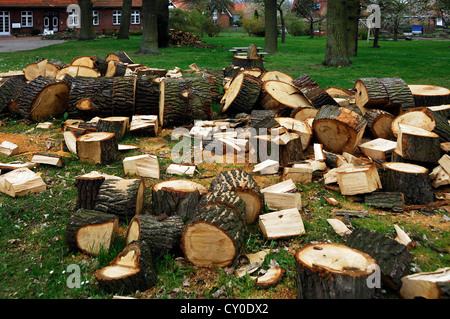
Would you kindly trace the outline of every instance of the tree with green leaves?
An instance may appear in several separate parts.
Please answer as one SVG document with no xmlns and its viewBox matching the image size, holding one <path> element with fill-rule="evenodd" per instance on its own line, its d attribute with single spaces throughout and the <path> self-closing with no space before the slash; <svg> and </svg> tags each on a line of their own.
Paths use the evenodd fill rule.
<svg viewBox="0 0 450 319">
<path fill-rule="evenodd" d="M 146 54 L 159 54 L 158 37 L 157 14 L 157 0 L 142 0 L 142 19 L 143 27 L 141 45 L 137 53 Z"/>
<path fill-rule="evenodd" d="M 80 8 L 80 16 L 81 27 L 80 32 L 78 38 L 80 40 L 90 40 L 95 39 L 96 36 L 94 31 L 93 22 L 93 17 L 92 13 L 93 5 L 92 0 L 78 0 L 78 4 Z"/>
</svg>

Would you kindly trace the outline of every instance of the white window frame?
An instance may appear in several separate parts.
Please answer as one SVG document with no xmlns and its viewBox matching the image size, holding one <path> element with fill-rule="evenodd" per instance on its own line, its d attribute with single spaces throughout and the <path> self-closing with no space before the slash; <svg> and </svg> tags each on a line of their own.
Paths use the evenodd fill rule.
<svg viewBox="0 0 450 319">
<path fill-rule="evenodd" d="M 131 16 L 130 21 L 131 19 L 131 24 L 136 25 L 140 24 L 140 11 L 138 10 L 132 10 L 131 12 Z"/>
<path fill-rule="evenodd" d="M 33 12 L 31 11 L 21 11 L 21 27 L 33 27 Z M 24 24 L 23 22 L 25 18 L 26 23 Z"/>
<path fill-rule="evenodd" d="M 113 25 L 120 25 L 121 17 L 121 10 L 113 10 L 112 17 L 113 21 Z"/>
<path fill-rule="evenodd" d="M 99 11 L 95 10 L 93 12 L 92 10 L 93 24 L 94 26 L 98 26 L 99 24 Z"/>
<path fill-rule="evenodd" d="M 44 28 L 49 28 L 50 26 L 50 19 L 47 15 L 45 18 L 44 16 L 43 22 Z"/>
</svg>

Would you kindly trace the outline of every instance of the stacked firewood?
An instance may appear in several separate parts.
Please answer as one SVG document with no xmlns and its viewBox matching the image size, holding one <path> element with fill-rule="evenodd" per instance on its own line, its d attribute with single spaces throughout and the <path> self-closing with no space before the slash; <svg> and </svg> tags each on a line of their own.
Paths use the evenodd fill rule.
<svg viewBox="0 0 450 319">
<path fill-rule="evenodd" d="M 168 40 L 169 45 L 174 46 L 185 46 L 204 47 L 208 47 L 209 45 L 207 44 L 194 34 L 190 32 L 181 31 L 179 30 L 169 29 L 169 42 Z"/>
</svg>

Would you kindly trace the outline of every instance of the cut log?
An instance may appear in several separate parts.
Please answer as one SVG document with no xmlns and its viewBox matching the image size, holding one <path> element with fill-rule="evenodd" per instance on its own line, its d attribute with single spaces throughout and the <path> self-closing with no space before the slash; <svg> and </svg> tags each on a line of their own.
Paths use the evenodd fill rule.
<svg viewBox="0 0 450 319">
<path fill-rule="evenodd" d="M 312 107 L 304 107 L 300 106 L 302 107 L 298 107 L 294 110 L 292 112 L 290 116 L 295 119 L 298 120 L 307 122 L 309 119 L 314 118 L 316 117 L 318 110 L 317 108 L 310 106 Z"/>
<path fill-rule="evenodd" d="M 422 128 L 405 124 L 399 124 L 399 130 L 397 140 L 397 146 L 396 150 L 401 157 L 406 160 L 410 160 L 420 162 L 433 163 L 437 163 L 441 156 L 440 141 L 438 135 Z"/>
<path fill-rule="evenodd" d="M 46 76 L 46 69 L 47 59 L 43 59 L 39 61 L 28 65 L 23 69 L 25 78 L 28 80 L 26 81 L 31 81 L 40 76 Z"/>
<path fill-rule="evenodd" d="M 67 222 L 65 233 L 65 239 L 67 247 L 71 250 L 76 251 L 80 250 L 84 253 L 95 256 L 102 252 L 104 253 L 108 252 L 114 240 L 118 236 L 119 228 L 119 218 L 113 215 L 92 210 L 80 209 L 71 215 Z"/>
<path fill-rule="evenodd" d="M 387 107 L 391 108 L 400 107 L 403 112 L 407 111 L 415 107 L 414 98 L 408 86 L 404 80 L 398 77 L 393 77 L 391 78 L 380 78 L 379 80 L 386 90 L 389 100 Z"/>
<path fill-rule="evenodd" d="M 26 85 L 17 99 L 11 103 L 13 109 L 17 109 L 18 112 L 23 118 L 38 122 L 53 117 L 60 117 L 67 109 L 70 89 L 67 83 L 43 76 L 39 76 Z"/>
<path fill-rule="evenodd" d="M 282 115 L 289 116 L 291 115 L 292 111 L 299 107 L 310 107 L 311 103 L 304 96 L 298 88 L 288 82 L 285 82 L 277 80 L 268 80 L 263 83 L 261 92 L 260 103 L 263 108 L 267 110 L 275 110 L 278 116 Z"/>
<path fill-rule="evenodd" d="M 11 171 L 7 173 L 0 176 L 0 192 L 4 193 L 12 197 L 22 197 L 30 193 L 38 193 L 46 190 L 47 187 L 41 176 L 32 171 L 26 167 L 22 167 Z"/>
<path fill-rule="evenodd" d="M 77 196 L 76 209 L 84 208 L 83 209 L 93 210 L 95 207 L 96 200 L 100 187 L 105 180 L 105 175 L 99 173 L 95 171 L 79 176 L 75 179 L 75 186 L 77 189 Z"/>
<path fill-rule="evenodd" d="M 384 192 L 385 191 L 390 192 L 399 192 L 403 193 L 406 205 L 419 205 L 428 204 L 434 202 L 435 196 L 428 170 L 424 167 L 418 165 L 407 163 L 389 162 L 381 164 L 383 169 L 379 170 Z"/>
<path fill-rule="evenodd" d="M 313 136 L 313 131 L 310 126 L 306 122 L 287 117 L 276 117 L 275 119 L 281 126 L 286 128 L 290 132 L 297 133 L 300 137 L 302 150 L 305 151 L 308 146 L 309 146 Z"/>
<path fill-rule="evenodd" d="M 381 138 L 389 140 L 394 138 L 394 134 L 393 134 L 391 126 L 395 116 L 388 112 L 384 110 L 378 109 L 368 109 L 366 113 L 364 114 L 364 118 L 367 122 L 367 127 L 375 138 Z"/>
<path fill-rule="evenodd" d="M 436 125 L 435 120 L 431 112 L 428 108 L 424 107 L 420 107 L 416 108 L 413 108 L 395 117 L 391 124 L 391 129 L 394 136 L 398 138 L 399 124 L 405 124 L 413 126 L 419 127 L 428 131 L 432 132 Z"/>
<path fill-rule="evenodd" d="M 186 125 L 194 122 L 194 120 L 210 120 L 212 117 L 212 104 L 209 81 L 204 78 L 197 77 L 193 78 L 165 78 L 160 84 L 159 117 L 159 124 L 163 127 L 168 127 L 180 125 Z"/>
<path fill-rule="evenodd" d="M 433 132 L 439 135 L 439 136 L 441 143 L 444 143 L 450 141 L 450 124 L 448 118 L 441 112 L 437 112 L 433 110 L 430 108 L 428 108 L 430 111 L 434 119 L 435 125 Z"/>
<path fill-rule="evenodd" d="M 266 71 L 262 73 L 260 77 L 263 82 L 272 80 L 285 82 L 288 83 L 293 83 L 291 82 L 295 79 L 293 77 L 285 73 L 278 71 Z"/>
<path fill-rule="evenodd" d="M 31 162 L 35 163 L 42 164 L 50 165 L 58 167 L 63 167 L 64 165 L 63 159 L 60 155 L 45 153 L 39 152 L 33 156 L 31 160 Z"/>
<path fill-rule="evenodd" d="M 243 112 L 250 114 L 260 96 L 261 90 L 261 85 L 260 80 L 253 76 L 245 73 L 241 73 L 235 77 L 231 83 L 228 89 L 224 95 L 221 101 L 221 111 L 224 113 L 230 113 L 235 114 Z"/>
<path fill-rule="evenodd" d="M 402 283 L 401 278 L 409 274 L 409 266 L 412 259 L 412 255 L 405 245 L 399 243 L 395 240 L 377 231 L 364 228 L 356 228 L 349 237 L 346 242 L 348 246 L 368 254 L 373 257 L 380 268 L 381 274 L 381 283 L 395 290 L 399 290 Z"/>
<path fill-rule="evenodd" d="M 127 245 L 133 241 L 144 240 L 150 247 L 152 253 L 152 257 L 155 258 L 168 254 L 180 255 L 181 234 L 185 226 L 180 216 L 171 216 L 163 219 L 159 219 L 154 216 L 140 214 L 142 215 L 135 215 L 130 222 L 127 229 L 126 240 Z"/>
<path fill-rule="evenodd" d="M 434 114 L 436 113 L 443 117 L 447 119 L 450 119 L 450 104 L 446 104 L 444 105 L 440 105 L 430 106 L 426 107 Z"/>
<path fill-rule="evenodd" d="M 129 130 L 130 123 L 129 121 L 129 117 L 108 117 L 106 118 L 101 118 L 97 123 L 96 128 L 97 132 L 109 132 L 114 133 L 117 141 L 120 141 Z"/>
<path fill-rule="evenodd" d="M 386 89 L 382 83 L 380 82 L 378 78 L 372 78 L 361 78 L 356 81 L 355 86 L 356 93 L 355 96 L 355 102 L 357 106 L 361 109 L 366 108 L 381 108 L 386 106 L 389 102 L 389 97 L 387 93 Z"/>
<path fill-rule="evenodd" d="M 95 277 L 100 287 L 109 292 L 135 293 L 137 291 L 145 291 L 153 287 L 156 283 L 157 279 L 157 275 L 153 265 L 153 257 L 149 246 L 144 240 L 130 242 L 115 259 L 107 266 L 96 271 Z"/>
<path fill-rule="evenodd" d="M 328 152 L 324 150 L 323 152 L 325 156 L 325 162 L 328 167 L 332 168 L 336 168 L 342 165 L 347 163 L 346 159 L 340 154 L 335 154 L 331 152 Z"/>
<path fill-rule="evenodd" d="M 376 168 L 374 165 L 368 165 L 364 166 L 357 166 L 343 170 L 339 170 L 337 173 L 337 181 L 339 185 L 340 190 L 343 195 L 349 195 L 364 194 L 373 192 L 382 187 L 381 181 Z"/>
<path fill-rule="evenodd" d="M 160 83 L 156 80 L 156 76 L 147 75 L 149 76 L 139 76 L 137 77 L 135 97 L 135 114 L 156 115 L 160 114 L 159 113 Z"/>
<path fill-rule="evenodd" d="M 358 146 L 362 153 L 366 156 L 373 160 L 390 161 L 392 154 L 393 150 L 395 150 L 397 146 L 397 142 L 381 138 L 377 138 L 377 139 L 366 142 L 359 145 Z"/>
<path fill-rule="evenodd" d="M 337 87 L 328 87 L 324 89 L 331 97 L 335 98 L 350 97 L 354 97 L 355 93 L 353 90 L 350 90 Z"/>
<path fill-rule="evenodd" d="M 166 181 L 154 184 L 152 188 L 152 211 L 153 215 L 164 215 L 169 216 L 176 215 L 181 217 L 186 221 L 190 219 L 195 215 L 197 206 L 202 196 L 206 194 L 207 188 L 200 184 L 189 180 L 172 180 L 170 181 Z"/>
<path fill-rule="evenodd" d="M 27 168 L 31 170 L 32 169 L 40 165 L 36 163 L 28 162 L 23 163 L 21 162 L 16 161 L 14 162 L 4 163 L 0 163 L 0 174 L 4 174 L 13 170 L 15 170 L 21 168 Z"/>
<path fill-rule="evenodd" d="M 225 267 L 231 265 L 239 255 L 246 236 L 245 223 L 235 210 L 224 204 L 216 204 L 212 205 L 201 206 L 197 210 L 197 214 L 186 226 L 181 238 L 181 246 L 186 260 L 200 267 Z"/>
<path fill-rule="evenodd" d="M 408 86 L 412 93 L 416 107 L 427 106 L 435 106 L 439 105 L 450 104 L 450 89 L 442 87 L 429 85 L 408 85 Z"/>
<path fill-rule="evenodd" d="M 262 58 L 256 57 L 258 58 L 247 58 L 247 56 L 238 56 L 234 55 L 232 62 L 232 65 L 240 68 L 247 69 L 259 69 L 264 71 L 265 69 L 263 63 L 264 62 Z"/>
<path fill-rule="evenodd" d="M 91 56 L 79 56 L 81 57 L 77 57 L 73 58 L 70 64 L 70 65 L 77 66 L 83 66 L 91 68 L 94 68 L 96 58 Z"/>
<path fill-rule="evenodd" d="M 70 66 L 70 65 L 61 69 L 60 69 L 56 75 L 56 79 L 59 80 L 64 80 L 68 74 L 72 77 L 82 76 L 83 77 L 91 77 L 96 78 L 101 76 L 100 72 L 92 68 L 90 68 L 82 66 Z"/>
<path fill-rule="evenodd" d="M 278 126 L 279 124 L 273 119 L 276 115 L 276 111 L 274 110 L 259 110 L 255 109 L 257 110 L 252 110 L 250 114 L 251 117 L 251 121 L 250 126 L 256 129 L 261 128 L 270 128 L 274 126 Z"/>
<path fill-rule="evenodd" d="M 159 179 L 160 173 L 159 163 L 157 156 L 148 154 L 142 154 L 144 155 L 139 155 L 123 158 L 123 165 L 125 174 L 136 175 L 138 176 Z"/>
<path fill-rule="evenodd" d="M 119 61 L 124 63 L 133 64 L 134 64 L 133 60 L 129 57 L 127 53 L 123 51 L 116 51 L 118 52 L 108 53 L 105 60 L 108 62 L 111 61 Z"/>
<path fill-rule="evenodd" d="M 402 280 L 402 285 L 399 294 L 404 299 L 414 299 L 418 298 L 433 299 L 450 299 L 450 294 L 449 290 L 450 286 L 450 266 L 445 268 L 440 268 L 431 272 L 421 272 L 403 277 Z"/>
<path fill-rule="evenodd" d="M 404 197 L 403 193 L 399 192 L 374 192 L 369 194 L 365 194 L 364 199 L 365 204 L 372 207 L 380 209 L 389 210 L 396 212 L 402 212 L 404 209 Z"/>
<path fill-rule="evenodd" d="M 267 239 L 276 239 L 303 235 L 305 231 L 302 218 L 297 208 L 291 208 L 269 213 L 263 214 L 259 216 L 259 227 L 263 235 Z"/>
<path fill-rule="evenodd" d="M 127 67 L 127 65 L 119 61 L 114 61 L 110 60 L 112 61 L 108 61 L 107 65 L 107 69 L 104 76 L 107 77 L 122 77 L 126 75 Z"/>
<path fill-rule="evenodd" d="M 112 101 L 113 115 L 116 116 L 127 117 L 131 118 L 135 113 L 134 107 L 135 105 L 135 95 L 137 78 L 130 76 L 114 76 L 113 88 Z"/>
<path fill-rule="evenodd" d="M 325 105 L 332 105 L 339 106 L 337 102 L 316 82 L 312 78 L 306 74 L 302 75 L 291 82 L 298 87 L 303 94 L 316 108 L 320 108 Z"/>
<path fill-rule="evenodd" d="M 20 152 L 19 146 L 11 142 L 7 141 L 3 141 L 0 145 L 0 153 L 4 154 L 8 157 L 16 155 L 18 155 Z"/>
<path fill-rule="evenodd" d="M 367 254 L 343 245 L 331 243 L 323 243 L 319 244 L 310 244 L 295 252 L 296 268 L 297 298 L 302 299 L 375 299 L 378 293 L 376 289 L 367 284 L 370 280 L 370 276 L 376 271 L 377 265 L 375 260 Z"/>
<path fill-rule="evenodd" d="M 353 154 L 361 140 L 364 133 L 367 122 L 362 116 L 346 108 L 335 106 L 327 106 L 322 107 L 315 118 L 313 124 L 312 129 L 319 143 L 323 145 L 324 149 L 331 152 L 339 154 L 345 152 Z"/>
<path fill-rule="evenodd" d="M 285 271 L 284 269 L 277 265 L 277 266 L 272 267 L 269 269 L 267 271 L 264 275 L 260 276 L 256 279 L 256 286 L 264 288 L 267 288 L 277 284 L 283 278 Z"/>
<path fill-rule="evenodd" d="M 83 162 L 88 162 L 102 164 L 110 164 L 115 161 L 119 158 L 118 148 L 118 144 L 114 133 L 104 132 L 93 132 L 80 136 L 76 141 L 76 150 L 78 158 Z"/>
<path fill-rule="evenodd" d="M 153 137 L 157 135 L 159 131 L 159 124 L 157 115 L 133 115 L 129 128 L 129 132 L 135 135 L 144 135 Z"/>
<path fill-rule="evenodd" d="M 95 201 L 95 205 L 94 210 L 114 215 L 118 217 L 120 221 L 129 221 L 134 215 L 139 214 L 143 211 L 145 195 L 145 185 L 144 180 L 140 179 L 106 179 L 100 186 Z"/>
<path fill-rule="evenodd" d="M 285 181 L 291 179 L 292 181 L 296 183 L 305 184 L 311 182 L 312 180 L 313 171 L 313 167 L 308 163 L 304 164 L 295 164 L 290 167 L 284 167 L 282 172 L 280 178 L 281 181 Z"/>
<path fill-rule="evenodd" d="M 241 197 L 246 204 L 246 221 L 249 225 L 256 221 L 263 208 L 263 198 L 258 185 L 251 175 L 244 171 L 240 170 L 232 170 L 219 173 L 211 182 L 209 190 L 211 191 L 218 187 L 223 187 L 231 190 Z"/>
<path fill-rule="evenodd" d="M 11 103 L 19 97 L 22 91 L 25 87 L 27 83 L 26 78 L 22 75 L 16 75 L 7 79 L 0 87 L 0 114 L 8 110 Z"/>
</svg>

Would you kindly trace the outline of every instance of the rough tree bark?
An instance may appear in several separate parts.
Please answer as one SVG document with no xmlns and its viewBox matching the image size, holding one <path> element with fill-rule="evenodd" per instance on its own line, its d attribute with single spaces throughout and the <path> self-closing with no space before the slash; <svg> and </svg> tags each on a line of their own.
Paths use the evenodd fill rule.
<svg viewBox="0 0 450 319">
<path fill-rule="evenodd" d="M 330 66 L 340 66 L 342 67 L 349 66 L 351 62 L 350 62 L 347 48 L 348 44 L 347 37 L 347 16 L 346 9 L 347 11 L 346 0 L 338 0 L 329 2 L 327 9 L 327 40 L 324 64 Z"/>
<path fill-rule="evenodd" d="M 78 0 L 78 4 L 80 8 L 80 13 L 81 17 L 80 18 L 81 26 L 80 33 L 78 39 L 79 40 L 91 40 L 95 38 L 95 34 L 93 24 L 92 22 L 93 20 L 92 14 L 93 6 L 92 0 Z"/>
<path fill-rule="evenodd" d="M 159 54 L 158 39 L 157 16 L 157 0 L 142 0 L 142 6 L 143 28 L 141 45 L 137 53 L 146 54 Z"/>
<path fill-rule="evenodd" d="M 264 51 L 271 53 L 277 52 L 277 35 L 278 31 L 277 20 L 277 0 L 264 0 L 265 14 L 265 46 Z"/>
<path fill-rule="evenodd" d="M 120 25 L 120 26 L 117 39 L 129 39 L 129 29 L 131 13 L 132 5 L 132 0 L 123 0 L 121 15 L 120 20 L 121 18 Z"/>
</svg>

